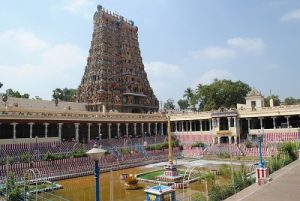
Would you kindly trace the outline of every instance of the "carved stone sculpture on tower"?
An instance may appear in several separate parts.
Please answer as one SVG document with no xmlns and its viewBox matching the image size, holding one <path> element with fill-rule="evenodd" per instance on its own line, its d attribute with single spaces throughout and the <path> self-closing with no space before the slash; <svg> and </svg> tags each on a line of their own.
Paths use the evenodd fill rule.
<svg viewBox="0 0 300 201">
<path fill-rule="evenodd" d="M 80 85 L 78 89 L 78 101 L 88 103 L 87 109 L 91 111 L 103 111 L 103 109 L 124 112 L 153 112 L 158 110 L 159 103 L 150 86 L 142 61 L 138 40 L 138 30 L 133 21 L 128 21 L 123 17 L 105 10 L 102 6 L 98 6 L 94 16 L 94 28 L 91 45 L 84 74 Z"/>
</svg>

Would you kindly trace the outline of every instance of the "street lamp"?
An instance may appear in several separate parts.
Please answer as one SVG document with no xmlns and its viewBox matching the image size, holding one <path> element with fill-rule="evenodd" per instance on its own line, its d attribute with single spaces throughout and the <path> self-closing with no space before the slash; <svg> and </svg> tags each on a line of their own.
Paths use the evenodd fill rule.
<svg viewBox="0 0 300 201">
<path fill-rule="evenodd" d="M 258 139 L 259 147 L 259 167 L 262 168 L 264 167 L 264 163 L 262 157 L 262 148 L 263 138 L 264 132 L 264 128 L 260 128 L 262 129 L 259 131 Z"/>
<path fill-rule="evenodd" d="M 99 179 L 100 169 L 98 163 L 99 160 L 101 156 L 103 156 L 106 151 L 100 148 L 99 148 L 97 144 L 95 144 L 92 149 L 86 152 L 86 153 L 95 163 L 94 169 L 95 179 L 96 184 L 95 185 L 95 201 L 100 201 L 100 194 Z"/>
</svg>

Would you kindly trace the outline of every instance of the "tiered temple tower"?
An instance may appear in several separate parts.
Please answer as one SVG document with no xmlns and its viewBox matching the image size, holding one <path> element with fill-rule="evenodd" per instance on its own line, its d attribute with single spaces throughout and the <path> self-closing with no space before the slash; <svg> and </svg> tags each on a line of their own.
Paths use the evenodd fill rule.
<svg viewBox="0 0 300 201">
<path fill-rule="evenodd" d="M 150 86 L 143 64 L 138 41 L 138 29 L 131 20 L 127 20 L 123 17 L 108 11 L 99 5 L 94 16 L 94 28 L 91 45 L 84 74 L 80 85 L 78 89 L 78 101 L 88 103 L 87 109 L 91 111 L 97 111 L 116 110 L 120 112 L 129 112 L 133 113 L 142 112 L 153 112 L 158 110 L 159 103 Z"/>
</svg>

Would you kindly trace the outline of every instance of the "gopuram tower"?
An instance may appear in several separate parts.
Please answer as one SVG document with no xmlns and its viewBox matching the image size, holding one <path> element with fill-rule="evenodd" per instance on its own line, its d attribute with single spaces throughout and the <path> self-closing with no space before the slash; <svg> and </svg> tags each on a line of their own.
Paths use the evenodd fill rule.
<svg viewBox="0 0 300 201">
<path fill-rule="evenodd" d="M 131 20 L 127 20 L 123 17 L 105 10 L 102 6 L 98 5 L 97 10 L 94 15 L 94 27 L 89 55 L 87 59 L 87 63 L 81 83 L 78 89 L 78 98 L 79 102 L 86 102 L 88 111 L 114 111 L 134 113 L 153 112 L 158 110 L 159 103 L 150 86 L 143 64 L 138 41 L 138 29 Z"/>
</svg>

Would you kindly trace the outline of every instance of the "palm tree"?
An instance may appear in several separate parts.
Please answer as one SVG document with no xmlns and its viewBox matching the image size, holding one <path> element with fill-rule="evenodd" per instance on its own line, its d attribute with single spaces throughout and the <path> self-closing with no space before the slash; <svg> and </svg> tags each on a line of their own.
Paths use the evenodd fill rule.
<svg viewBox="0 0 300 201">
<path fill-rule="evenodd" d="M 203 87 L 203 85 L 202 84 L 198 84 L 195 91 L 196 91 L 196 95 L 197 93 L 198 95 Z"/>
<path fill-rule="evenodd" d="M 194 96 L 194 92 L 193 91 L 190 87 L 188 88 L 184 91 L 183 97 L 186 97 L 187 102 L 188 100 L 189 106 L 192 106 L 192 100 Z"/>
<path fill-rule="evenodd" d="M 183 97 L 187 97 L 185 98 L 190 102 L 192 98 L 194 96 L 194 92 L 193 91 L 190 87 L 188 88 L 184 91 L 184 93 Z"/>
</svg>

